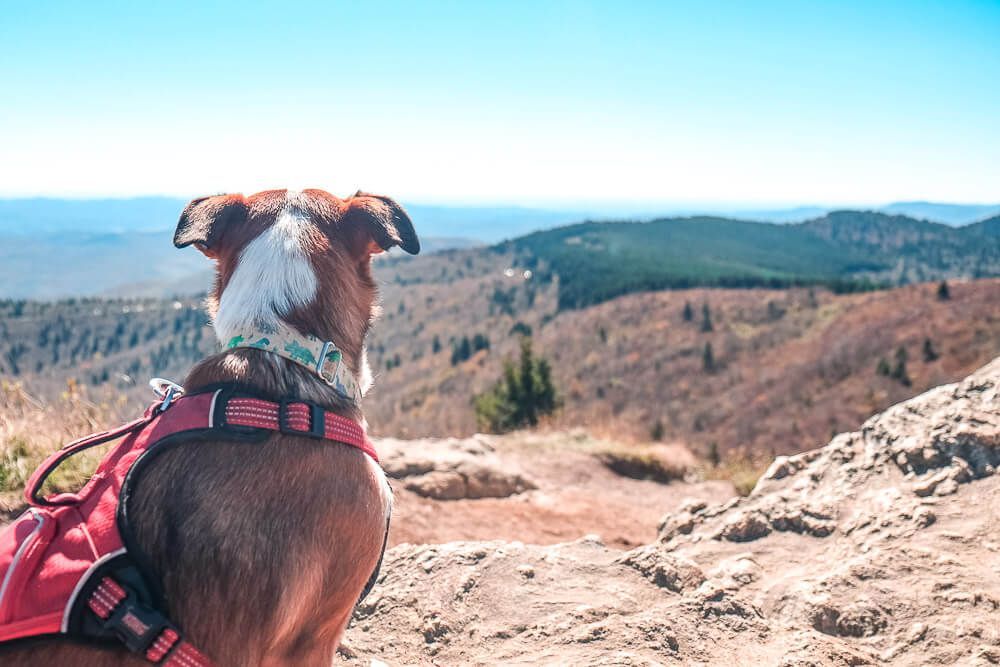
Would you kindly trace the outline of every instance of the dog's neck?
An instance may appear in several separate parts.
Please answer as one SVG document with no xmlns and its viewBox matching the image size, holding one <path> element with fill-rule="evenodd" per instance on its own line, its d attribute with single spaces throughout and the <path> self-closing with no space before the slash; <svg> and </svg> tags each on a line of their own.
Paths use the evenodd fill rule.
<svg viewBox="0 0 1000 667">
<path fill-rule="evenodd" d="M 322 339 L 311 335 L 304 335 L 285 324 L 280 322 L 275 326 L 253 329 L 233 336 L 225 346 L 229 349 L 245 348 L 260 350 L 277 355 L 300 365 L 315 374 L 343 398 L 359 405 L 362 397 L 362 387 L 357 378 L 344 362 L 342 351 L 331 341 Z"/>
<path fill-rule="evenodd" d="M 208 301 L 216 336 L 226 349 L 220 354 L 206 359 L 194 368 L 185 383 L 189 389 L 220 382 L 247 384 L 276 397 L 293 396 L 322 405 L 343 415 L 361 421 L 360 398 L 372 382 L 363 342 L 354 341 L 348 330 L 359 329 L 338 317 L 308 317 L 310 311 L 340 313 L 330 302 L 329 290 L 323 290 L 307 250 L 312 223 L 289 205 L 274 225 L 243 248 L 224 281 L 221 273 L 217 285 L 219 292 Z M 315 366 L 307 369 L 302 361 L 275 349 L 265 351 L 252 345 L 236 345 L 229 349 L 230 342 L 240 337 L 253 339 L 258 333 L 293 332 L 302 336 L 302 340 L 332 341 L 342 356 L 340 384 L 348 388 L 344 392 L 317 373 Z"/>
</svg>

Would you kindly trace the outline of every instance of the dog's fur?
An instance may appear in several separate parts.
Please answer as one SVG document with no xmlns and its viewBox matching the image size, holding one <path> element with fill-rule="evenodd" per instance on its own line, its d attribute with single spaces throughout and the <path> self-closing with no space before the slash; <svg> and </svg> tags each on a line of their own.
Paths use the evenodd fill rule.
<svg viewBox="0 0 1000 667">
<path fill-rule="evenodd" d="M 392 496 L 381 470 L 360 449 L 276 433 L 262 444 L 223 441 L 180 444 L 161 454 L 140 480 L 130 506 L 137 538 L 163 582 L 171 616 L 191 642 L 220 665 L 329 665 L 355 604 L 380 555 Z M 192 201 L 182 214 L 175 237 L 176 246 L 194 245 L 217 262 L 217 277 L 209 308 L 223 343 L 232 332 L 224 329 L 280 319 L 301 332 L 332 341 L 343 351 L 346 364 L 362 378 L 369 378 L 363 343 L 375 314 L 376 288 L 370 270 L 371 255 L 397 244 L 412 253 L 420 248 L 408 216 L 392 199 L 360 193 L 343 201 L 319 189 L 296 192 L 276 190 L 250 196 L 222 195 Z M 217 382 L 240 382 L 274 397 L 297 396 L 364 423 L 360 409 L 344 400 L 309 370 L 275 355 L 252 349 L 235 349 L 205 359 L 195 366 L 184 383 L 189 392 Z M 90 647 L 63 640 L 47 640 L 0 654 L 4 665 L 149 665 L 123 649 Z"/>
</svg>

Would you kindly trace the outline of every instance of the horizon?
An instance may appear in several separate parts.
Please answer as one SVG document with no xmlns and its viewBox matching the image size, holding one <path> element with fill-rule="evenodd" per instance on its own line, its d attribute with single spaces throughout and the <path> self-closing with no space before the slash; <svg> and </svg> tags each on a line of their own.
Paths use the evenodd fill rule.
<svg viewBox="0 0 1000 667">
<path fill-rule="evenodd" d="M 744 6 L 668 7 L 641 2 L 625 10 L 595 3 L 509 4 L 500 7 L 389 3 L 361 8 L 309 2 L 280 13 L 230 2 L 208 7 L 187 3 L 159 7 L 57 4 L 18 7 L 0 26 L 0 58 L 7 63 L 0 80 L 11 101 L 1 111 L 6 158 L 0 166 L 0 196 L 103 199 L 148 196 L 190 197 L 211 192 L 245 192 L 306 183 L 343 195 L 360 187 L 424 205 L 467 206 L 687 208 L 869 207 L 896 201 L 1000 202 L 1000 130 L 993 119 L 1000 102 L 1000 4 L 970 1 L 918 7 L 898 2 L 817 7 L 783 1 Z"/>
</svg>

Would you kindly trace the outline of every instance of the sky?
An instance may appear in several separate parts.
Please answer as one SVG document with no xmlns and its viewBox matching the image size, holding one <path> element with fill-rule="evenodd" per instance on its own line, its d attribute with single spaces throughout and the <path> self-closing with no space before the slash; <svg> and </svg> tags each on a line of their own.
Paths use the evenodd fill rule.
<svg viewBox="0 0 1000 667">
<path fill-rule="evenodd" d="M 974 203 L 1000 201 L 1000 1 L 894 2 L 505 2 L 282 2 L 8 2 L 0 19 L 0 196 L 123 196 L 161 194 L 185 196 L 286 187 L 320 187 L 344 196 L 360 188 L 422 203 L 560 205 L 669 202 L 682 205 L 874 204 L 913 199 Z"/>
</svg>

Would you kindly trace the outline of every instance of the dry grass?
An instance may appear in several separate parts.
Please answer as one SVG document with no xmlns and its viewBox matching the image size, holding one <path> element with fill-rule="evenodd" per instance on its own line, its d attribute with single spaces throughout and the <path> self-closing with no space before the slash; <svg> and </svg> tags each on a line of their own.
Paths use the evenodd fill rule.
<svg viewBox="0 0 1000 667">
<path fill-rule="evenodd" d="M 723 480 L 731 482 L 737 493 L 742 496 L 748 496 L 760 478 L 766 471 L 770 464 L 772 459 L 758 454 L 750 454 L 743 452 L 733 452 L 726 456 L 715 466 L 708 463 L 701 467 L 700 474 L 704 479 Z"/>
<path fill-rule="evenodd" d="M 644 445 L 632 445 L 607 443 L 593 453 L 603 464 L 616 473 L 629 478 L 650 480 L 663 483 L 686 479 L 695 470 L 695 461 L 691 452 L 681 445 L 650 444 Z"/>
<path fill-rule="evenodd" d="M 22 496 L 25 484 L 36 467 L 47 457 L 66 443 L 89 433 L 102 430 L 122 419 L 125 403 L 125 398 L 100 402 L 90 400 L 85 391 L 74 382 L 70 381 L 58 399 L 47 405 L 27 392 L 21 384 L 0 379 L 0 512 L 9 515 L 20 510 L 24 504 Z M 104 446 L 73 457 L 61 465 L 50 477 L 44 490 L 48 493 L 78 489 L 88 478 L 106 450 Z"/>
</svg>

